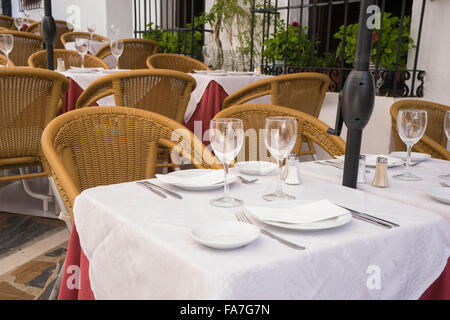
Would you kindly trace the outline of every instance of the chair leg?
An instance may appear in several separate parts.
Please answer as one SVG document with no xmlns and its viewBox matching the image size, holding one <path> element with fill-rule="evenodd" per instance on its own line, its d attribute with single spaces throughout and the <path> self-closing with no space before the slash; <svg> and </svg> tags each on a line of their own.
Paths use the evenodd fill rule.
<svg viewBox="0 0 450 320">
<path fill-rule="evenodd" d="M 22 182 L 25 192 L 30 196 L 34 198 L 39 199 L 43 201 L 43 211 L 48 213 L 49 209 L 49 202 L 51 202 L 55 199 L 50 195 L 47 195 L 36 193 L 32 191 L 28 182 L 28 180 L 24 179 L 23 178 Z M 25 168 L 20 168 L 19 170 L 22 175 L 26 174 L 27 170 L 23 169 Z"/>
<path fill-rule="evenodd" d="M 56 280 L 52 290 L 49 296 L 48 300 L 57 300 L 60 289 L 63 276 L 65 268 L 65 260 L 59 272 Z"/>
</svg>

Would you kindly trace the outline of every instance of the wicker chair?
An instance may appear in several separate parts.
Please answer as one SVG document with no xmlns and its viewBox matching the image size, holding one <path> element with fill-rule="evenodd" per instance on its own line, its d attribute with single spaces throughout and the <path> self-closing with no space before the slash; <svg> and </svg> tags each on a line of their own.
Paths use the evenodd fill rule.
<svg viewBox="0 0 450 320">
<path fill-rule="evenodd" d="M 54 46 L 55 49 L 63 49 L 65 48 L 62 42 L 61 41 L 61 36 L 65 33 L 73 31 L 72 27 L 68 25 L 67 21 L 63 20 L 55 20 L 56 26 L 56 38 Z M 26 32 L 30 33 L 34 33 L 42 36 L 41 31 L 41 22 L 35 22 L 28 26 Z"/>
<path fill-rule="evenodd" d="M 61 49 L 54 49 L 54 55 L 55 67 L 57 64 L 57 58 L 64 58 L 66 68 L 73 67 L 81 67 L 81 57 L 78 52 L 69 50 Z M 28 61 L 28 65 L 35 68 L 47 68 L 46 51 L 42 50 L 35 53 L 29 57 Z M 85 67 L 98 67 L 106 69 L 110 69 L 106 63 L 94 56 L 86 53 L 84 63 Z"/>
<path fill-rule="evenodd" d="M 188 57 L 176 54 L 169 54 L 162 53 L 158 54 L 155 54 L 147 58 L 146 63 L 149 69 L 165 69 L 178 71 L 187 73 L 191 73 L 195 70 L 208 70 L 207 65 L 195 59 Z"/>
<path fill-rule="evenodd" d="M 14 45 L 13 49 L 9 55 L 15 63 L 16 66 L 28 66 L 28 60 L 31 55 L 36 52 L 42 49 L 42 39 L 40 36 L 32 34 L 26 32 L 10 31 L 4 31 L 0 30 L 0 34 L 11 34 L 14 38 Z"/>
<path fill-rule="evenodd" d="M 450 110 L 449 106 L 439 104 L 422 100 L 417 100 L 405 99 L 394 103 L 390 108 L 392 130 L 394 145 L 396 151 L 403 151 L 407 149 L 397 132 L 397 114 L 400 109 L 419 109 L 427 111 L 427 126 L 425 134 L 420 141 L 413 146 L 413 151 L 430 154 L 434 158 L 448 160 L 450 160 L 450 152 L 447 151 L 447 138 L 444 131 L 444 118 L 446 111 Z"/>
<path fill-rule="evenodd" d="M 21 168 L 38 165 L 42 165 L 44 172 L 0 177 L 0 181 L 8 181 L 26 179 L 48 175 L 48 167 L 41 149 L 40 141 L 42 132 L 47 124 L 58 115 L 62 105 L 61 97 L 68 90 L 68 80 L 61 74 L 47 70 L 13 67 L 15 68 L 0 68 L 0 113 L 2 117 L 0 124 L 0 169 Z"/>
<path fill-rule="evenodd" d="M 76 103 L 76 108 L 80 108 L 90 106 L 100 99 L 107 96 L 114 95 L 115 105 L 143 109 L 161 114 L 178 122 L 182 123 L 184 119 L 184 115 L 192 92 L 196 86 L 196 82 L 191 76 L 177 71 L 165 70 L 150 70 L 146 69 L 121 72 L 114 74 L 104 76 L 91 83 L 84 91 Z"/>
<path fill-rule="evenodd" d="M 6 64 L 6 57 L 2 54 L 0 54 L 0 66 L 5 66 Z M 9 58 L 9 65 L 10 67 L 14 67 L 15 65 L 13 61 Z"/>
<path fill-rule="evenodd" d="M 224 109 L 232 105 L 240 105 L 262 96 L 271 95 L 271 104 L 281 106 L 289 107 L 313 116 L 318 118 L 330 81 L 326 75 L 319 73 L 305 72 L 300 73 L 277 76 L 255 82 L 229 96 L 224 101 L 222 107 Z M 309 150 L 301 153 L 303 155 L 315 155 L 314 145 L 307 139 L 306 142 Z"/>
<path fill-rule="evenodd" d="M 154 113 L 143 110 L 121 107 L 93 107 L 73 111 L 62 115 L 52 121 L 46 128 L 42 136 L 42 147 L 51 167 L 53 178 L 60 194 L 71 213 L 76 196 L 83 190 L 97 186 L 120 183 L 151 178 L 154 176 L 156 159 L 158 146 L 165 146 L 192 162 L 198 168 L 221 168 L 217 160 L 190 131 L 175 121 Z M 174 131 L 177 138 L 174 143 Z"/>
<path fill-rule="evenodd" d="M 68 32 L 61 35 L 61 41 L 64 46 L 69 42 L 75 42 L 75 39 L 78 38 L 90 39 L 91 38 L 90 33 L 86 32 Z M 109 39 L 103 36 L 97 34 L 93 34 L 92 36 L 92 40 L 96 41 L 103 42 L 109 41 Z"/>
<path fill-rule="evenodd" d="M 159 46 L 158 42 L 152 40 L 146 39 L 123 39 L 124 45 L 124 49 L 122 54 L 119 60 L 119 68 L 124 69 L 147 69 L 146 58 L 154 54 L 159 50 Z M 110 44 L 105 44 L 97 53 L 97 57 L 103 60 L 105 58 L 110 55 L 111 55 Z"/>
<path fill-rule="evenodd" d="M 2 27 L 6 29 L 11 30 L 15 29 L 14 20 L 13 18 L 8 16 L 2 15 L 0 15 L 0 27 Z"/>
<path fill-rule="evenodd" d="M 270 158 L 267 152 L 262 136 L 260 136 L 261 130 L 265 130 L 265 118 L 272 116 L 287 116 L 297 118 L 298 128 L 298 134 L 296 143 L 293 152 L 300 156 L 301 143 L 306 139 L 317 144 L 333 157 L 339 156 L 345 154 L 345 142 L 339 137 L 327 134 L 328 125 L 310 115 L 294 109 L 280 106 L 259 104 L 248 104 L 244 105 L 238 105 L 227 108 L 219 112 L 214 119 L 223 118 L 236 118 L 242 120 L 246 134 L 245 143 L 238 158 L 247 161 L 262 160 Z M 244 156 L 241 154 L 245 152 Z"/>
</svg>

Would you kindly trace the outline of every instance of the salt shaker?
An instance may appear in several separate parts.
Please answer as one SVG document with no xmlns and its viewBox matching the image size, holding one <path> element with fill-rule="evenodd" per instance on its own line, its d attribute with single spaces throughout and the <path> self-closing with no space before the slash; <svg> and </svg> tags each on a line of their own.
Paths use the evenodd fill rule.
<svg viewBox="0 0 450 320">
<path fill-rule="evenodd" d="M 360 155 L 359 162 L 358 176 L 357 183 L 363 183 L 361 184 L 367 183 L 366 172 L 366 156 L 364 155 Z"/>
<path fill-rule="evenodd" d="M 294 154 L 291 154 L 288 158 L 286 165 L 284 169 L 285 170 L 283 175 L 285 183 L 291 185 L 300 185 L 301 183 L 301 179 L 299 166 L 300 162 L 298 156 Z"/>
<path fill-rule="evenodd" d="M 376 187 L 384 188 L 389 186 L 388 178 L 387 173 L 387 167 L 388 159 L 384 157 L 377 157 L 376 166 L 376 171 L 372 185 Z"/>
<path fill-rule="evenodd" d="M 65 67 L 65 63 L 64 58 L 58 58 L 57 61 L 57 71 L 60 72 L 64 72 L 66 71 Z"/>
</svg>

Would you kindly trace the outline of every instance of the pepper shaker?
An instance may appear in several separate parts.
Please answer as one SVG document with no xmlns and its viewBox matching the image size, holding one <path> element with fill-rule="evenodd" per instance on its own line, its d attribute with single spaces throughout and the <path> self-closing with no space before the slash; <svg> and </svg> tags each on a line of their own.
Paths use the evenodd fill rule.
<svg viewBox="0 0 450 320">
<path fill-rule="evenodd" d="M 298 155 L 292 154 L 288 157 L 284 170 L 283 177 L 286 184 L 291 185 L 300 185 L 302 180 L 301 179 L 299 165 L 300 163 Z"/>
<path fill-rule="evenodd" d="M 58 58 L 57 61 L 57 71 L 60 72 L 64 72 L 66 71 L 64 58 Z"/>
<path fill-rule="evenodd" d="M 387 167 L 388 159 L 384 157 L 377 157 L 376 166 L 376 170 L 373 182 L 372 183 L 373 186 L 383 188 L 388 187 L 389 185 L 387 173 Z"/>
</svg>

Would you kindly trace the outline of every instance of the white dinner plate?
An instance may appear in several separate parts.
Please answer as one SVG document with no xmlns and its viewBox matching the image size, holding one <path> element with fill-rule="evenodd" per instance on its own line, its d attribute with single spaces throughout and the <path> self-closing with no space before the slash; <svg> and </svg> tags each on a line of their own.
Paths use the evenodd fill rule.
<svg viewBox="0 0 450 320">
<path fill-rule="evenodd" d="M 389 168 L 404 165 L 404 161 L 398 158 L 392 156 L 386 155 L 385 155 L 366 154 L 366 166 L 369 167 L 376 167 L 376 161 L 377 157 L 381 157 L 379 156 L 385 157 L 389 160 L 388 161 L 387 167 Z M 339 156 L 337 158 L 343 161 L 345 160 L 345 156 Z"/>
<path fill-rule="evenodd" d="M 244 162 L 239 162 L 234 165 L 234 167 L 244 174 L 251 175 L 268 175 L 273 173 L 277 171 L 277 166 L 275 163 L 263 161 L 248 161 Z"/>
<path fill-rule="evenodd" d="M 216 184 L 205 186 L 198 186 L 183 184 L 172 184 L 172 185 L 182 189 L 193 191 L 205 191 L 221 189 L 224 187 L 224 182 Z M 179 177 L 190 177 L 203 175 L 215 170 L 211 169 L 189 169 L 187 170 L 181 170 L 172 172 L 167 174 Z M 230 174 L 228 176 L 228 183 L 231 184 L 237 181 L 239 179 L 235 176 Z M 162 181 L 166 184 L 167 182 Z"/>
<path fill-rule="evenodd" d="M 431 158 L 431 155 L 424 153 L 411 152 L 411 161 L 414 162 L 420 162 L 425 161 Z M 407 152 L 392 152 L 390 155 L 397 158 L 401 159 L 405 161 L 407 160 Z"/>
<path fill-rule="evenodd" d="M 260 230 L 254 225 L 246 223 L 229 221 L 222 221 L 218 222 L 210 222 L 194 228 L 191 233 L 193 239 L 206 246 L 218 249 L 230 249 L 242 247 L 252 242 L 258 238 L 260 234 Z"/>
<path fill-rule="evenodd" d="M 215 76 L 226 76 L 227 74 L 227 72 L 219 72 L 221 73 L 217 72 L 209 72 L 208 75 Z"/>
<path fill-rule="evenodd" d="M 450 188 L 440 187 L 435 187 L 428 191 L 428 194 L 436 200 L 443 203 L 448 204 L 450 204 Z"/>
<path fill-rule="evenodd" d="M 296 224 L 283 223 L 279 222 L 269 221 L 259 219 L 257 215 L 253 214 L 252 215 L 254 218 L 263 223 L 269 225 L 274 226 L 285 229 L 298 230 L 322 230 L 329 229 L 341 226 L 351 221 L 352 217 L 351 213 L 347 213 L 349 214 L 344 215 L 334 218 L 320 221 L 312 223 Z"/>
<path fill-rule="evenodd" d="M 253 76 L 254 74 L 254 72 L 246 72 L 235 71 L 231 72 L 227 72 L 228 75 L 233 76 Z"/>
</svg>

